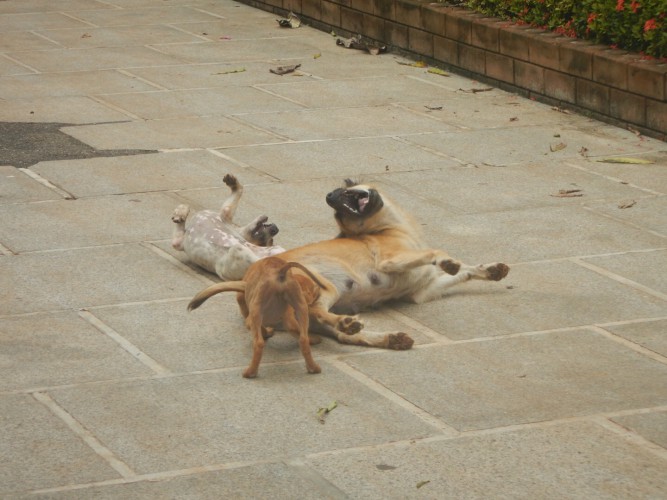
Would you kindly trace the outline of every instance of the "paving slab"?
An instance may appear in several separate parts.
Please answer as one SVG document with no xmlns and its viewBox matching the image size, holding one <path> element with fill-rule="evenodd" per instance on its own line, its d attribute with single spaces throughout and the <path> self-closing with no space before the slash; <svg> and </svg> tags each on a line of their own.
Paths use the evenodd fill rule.
<svg viewBox="0 0 667 500">
<path fill-rule="evenodd" d="M 116 343 L 73 312 L 59 313 L 0 318 L 0 375 L 0 391 L 7 391 L 112 379 L 122 372 L 128 377 L 153 374 L 150 370 L 136 360 Z"/>
<path fill-rule="evenodd" d="M 233 461 L 276 460 L 324 449 L 376 444 L 390 440 L 408 439 L 428 436 L 438 433 L 435 428 L 414 420 L 409 412 L 396 406 L 329 365 L 322 363 L 328 377 L 307 376 L 302 362 L 283 365 L 261 367 L 260 377 L 250 383 L 235 370 L 228 372 L 165 378 L 138 382 L 120 382 L 113 385 L 51 391 L 51 395 L 63 408 L 99 437 L 121 460 L 140 473 L 187 468 Z M 318 421 L 317 410 L 333 401 L 341 401 L 340 407 L 323 425 Z M 265 433 L 267 419 L 281 423 L 279 432 Z M 122 415 L 111 413 L 104 408 L 121 407 L 125 409 Z M 293 381 L 287 385 L 280 381 L 287 376 Z M 238 432 L 253 427 L 255 433 Z M 378 415 L 382 415 L 382 425 L 378 425 Z"/>
<path fill-rule="evenodd" d="M 0 11 L 0 32 L 27 31 L 43 29 L 73 28 L 89 26 L 88 24 L 78 20 L 59 12 L 29 12 L 25 13 L 19 12 L 15 13 L 11 12 L 7 13 Z"/>
<path fill-rule="evenodd" d="M 191 297 L 202 288 L 200 280 L 182 271 L 147 248 L 136 245 L 109 246 L 13 256 L 9 258 L 0 258 L 0 274 L 4 279 L 1 293 L 0 316 L 88 307 L 137 301 Z M 14 284 L 11 288 L 4 284 Z"/>
<path fill-rule="evenodd" d="M 11 220 L 0 229 L 0 242 L 19 253 L 52 249 L 62 249 L 143 241 L 162 238 L 171 230 L 169 216 L 176 204 L 176 200 L 161 193 L 136 193 L 111 197 L 101 197 L 72 200 L 63 200 L 25 205 L 11 205 L 4 208 L 5 216 Z M 21 229 L 27 226 L 33 228 L 36 234 L 27 233 Z M 99 215 L 96 217 L 90 217 L 91 212 Z M 63 225 L 67 226 L 67 231 L 62 231 Z"/>
<path fill-rule="evenodd" d="M 571 262 L 564 261 L 538 264 L 525 264 L 513 266 L 509 276 L 501 283 L 470 282 L 451 289 L 443 299 L 419 305 L 400 304 L 396 306 L 398 310 L 449 338 L 458 340 L 539 331 L 609 322 L 663 317 L 666 312 L 664 301 L 639 290 L 635 290 L 604 276 Z M 478 309 L 481 300 L 484 304 L 483 310 Z"/>
<path fill-rule="evenodd" d="M 63 199 L 58 193 L 53 190 L 48 188 L 20 170 L 11 166 L 0 166 L 0 179 L 3 179 L 0 183 L 0 204 L 22 203 L 34 201 L 55 200 Z"/>
<path fill-rule="evenodd" d="M 63 484 L 82 483 L 118 478 L 119 474 L 115 471 L 77 436 L 68 429 L 65 424 L 31 396 L 26 394 L 1 394 L 0 399 L 0 420 L 4 431 L 0 435 L 0 465 L 0 493 L 7 498 L 18 496 L 21 491 L 58 486 Z"/>
<path fill-rule="evenodd" d="M 161 24 L 151 24 L 139 26 L 118 26 L 111 28 L 89 27 L 78 29 L 56 30 L 43 31 L 39 33 L 61 47 L 81 49 L 86 48 L 115 47 L 145 45 L 156 43 L 183 43 L 201 41 L 201 39 L 191 34 L 186 33 L 173 27 Z M 20 50 L 28 50 L 26 47 Z"/>
<path fill-rule="evenodd" d="M 635 322 L 627 324 L 615 325 L 605 325 L 605 329 L 611 332 L 635 343 L 645 348 L 653 351 L 663 356 L 667 357 L 667 337 L 664 332 L 667 331 L 667 319 L 660 319 L 662 320 L 639 322 Z"/>
<path fill-rule="evenodd" d="M 207 150 L 194 150 L 132 156 L 123 156 L 108 158 L 94 158 L 82 160 L 69 160 L 42 162 L 30 168 L 77 197 L 86 197 L 149 192 L 154 191 L 176 191 L 217 187 L 221 189 L 220 198 L 207 208 L 214 209 L 220 208 L 224 200 L 229 194 L 229 188 L 224 185 L 223 178 L 227 173 L 236 174 L 245 186 L 258 183 L 272 181 L 270 177 L 254 170 L 241 167 L 228 159 Z M 246 203 L 245 198 L 241 205 Z"/>
<path fill-rule="evenodd" d="M 667 486 L 662 468 L 653 455 L 596 425 L 587 423 L 575 423 L 543 428 L 468 437 L 451 440 L 399 445 L 312 458 L 313 466 L 335 485 L 353 498 L 455 498 L 470 499 L 495 498 L 595 498 L 661 497 Z"/>
<path fill-rule="evenodd" d="M 406 351 L 407 363 L 399 365 L 388 361 L 385 353 L 368 356 L 349 357 L 344 361 L 375 379 L 382 380 L 385 386 L 461 431 L 478 430 L 581 416 L 597 412 L 607 412 L 663 405 L 667 402 L 664 386 L 667 379 L 667 365 L 656 361 L 650 361 L 640 354 L 633 352 L 595 332 L 580 330 L 514 337 L 490 342 L 471 342 Z M 413 363 L 430 369 L 416 373 L 410 367 Z"/>
<path fill-rule="evenodd" d="M 128 115 L 94 100 L 88 97 L 78 96 L 69 96 L 65 97 L 45 97 L 21 100 L 13 100 L 3 107 L 3 119 L 12 122 L 39 122 L 66 123 L 71 124 L 122 121 L 128 121 Z"/>
<path fill-rule="evenodd" d="M 667 411 L 657 411 L 655 412 L 618 417 L 614 417 L 613 421 L 641 435 L 648 440 L 664 448 L 667 447 Z"/>
<path fill-rule="evenodd" d="M 20 2 L 3 2 L 0 6 L 0 14 L 33 13 L 60 12 L 94 9 L 112 9 L 113 6 L 99 2 L 95 0 L 63 0 L 55 4 L 49 0 L 24 0 Z"/>
</svg>

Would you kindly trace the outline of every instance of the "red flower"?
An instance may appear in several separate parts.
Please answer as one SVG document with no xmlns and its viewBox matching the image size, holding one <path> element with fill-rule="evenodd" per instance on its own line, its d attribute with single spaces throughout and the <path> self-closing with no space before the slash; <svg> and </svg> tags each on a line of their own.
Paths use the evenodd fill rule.
<svg viewBox="0 0 667 500">
<path fill-rule="evenodd" d="M 635 0 L 632 0 L 631 5 L 631 9 L 633 13 L 636 13 L 637 11 L 641 6 L 639 2 Z"/>
<path fill-rule="evenodd" d="M 647 32 L 654 29 L 657 29 L 658 26 L 655 20 L 656 19 L 650 19 L 646 21 L 644 25 L 644 32 Z"/>
<path fill-rule="evenodd" d="M 590 13 L 588 17 L 587 22 L 588 25 L 592 24 L 592 22 L 596 19 L 597 15 L 596 13 Z"/>
<path fill-rule="evenodd" d="M 626 0 L 617 0 L 616 12 L 617 11 L 623 11 L 624 9 L 624 1 Z"/>
</svg>

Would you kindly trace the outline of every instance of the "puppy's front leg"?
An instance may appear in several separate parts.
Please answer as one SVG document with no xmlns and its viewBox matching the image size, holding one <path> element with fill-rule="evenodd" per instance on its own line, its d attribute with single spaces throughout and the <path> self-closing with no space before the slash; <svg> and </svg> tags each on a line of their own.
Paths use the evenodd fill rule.
<svg viewBox="0 0 667 500">
<path fill-rule="evenodd" d="M 429 249 L 427 250 L 407 250 L 394 253 L 381 255 L 377 267 L 378 271 L 389 273 L 398 273 L 407 271 L 414 268 L 426 265 L 435 265 L 439 267 L 448 274 L 456 276 L 462 263 L 449 256 L 445 251 Z"/>
</svg>

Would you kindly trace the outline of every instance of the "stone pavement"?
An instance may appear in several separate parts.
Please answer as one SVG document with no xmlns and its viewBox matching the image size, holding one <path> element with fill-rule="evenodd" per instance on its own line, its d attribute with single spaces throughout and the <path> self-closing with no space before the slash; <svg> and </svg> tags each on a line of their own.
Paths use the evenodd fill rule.
<svg viewBox="0 0 667 500">
<path fill-rule="evenodd" d="M 0 167 L 0 498 L 666 498 L 667 489 L 667 144 L 453 76 L 436 75 L 390 53 L 375 57 L 336 46 L 333 36 L 310 28 L 280 29 L 274 15 L 226 0 L 0 0 L 0 121 L 72 124 L 60 130 L 84 144 L 85 155 L 51 150 L 47 139 L 29 143 L 43 160 L 33 165 Z M 407 331 L 417 340 L 412 351 L 398 352 L 340 345 L 328 339 L 313 348 L 323 374 L 308 376 L 295 339 L 279 334 L 268 342 L 257 380 L 242 379 L 252 347 L 231 294 L 217 297 L 195 312 L 185 313 L 189 298 L 216 278 L 196 269 L 170 247 L 171 212 L 178 202 L 215 209 L 227 192 L 221 178 L 230 171 L 247 186 L 237 219 L 244 222 L 264 211 L 282 228 L 277 241 L 286 248 L 335 235 L 335 226 L 323 196 L 348 176 L 374 183 L 416 215 L 429 242 L 470 263 L 506 261 L 513 269 L 502 283 L 467 283 L 438 301 L 420 305 L 396 304 L 366 314 L 368 328 Z M 298 72 L 278 77 L 269 68 L 301 63 Z M 618 157 L 648 160 L 643 164 L 602 162 Z M 338 405 L 319 422 L 317 411 L 335 401 Z M 145 150 L 145 154 L 115 156 L 111 150 Z"/>
</svg>

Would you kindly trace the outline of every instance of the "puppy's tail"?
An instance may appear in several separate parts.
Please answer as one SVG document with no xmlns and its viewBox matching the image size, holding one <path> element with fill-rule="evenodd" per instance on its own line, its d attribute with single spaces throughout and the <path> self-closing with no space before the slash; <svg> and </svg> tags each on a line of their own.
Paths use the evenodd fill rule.
<svg viewBox="0 0 667 500">
<path fill-rule="evenodd" d="M 297 262 L 288 262 L 279 270 L 278 275 L 278 280 L 283 283 L 286 279 L 286 274 L 289 269 L 295 267 L 301 270 L 309 276 L 319 287 L 323 289 L 327 289 L 327 286 L 322 283 L 308 268 L 301 264 Z"/>
<path fill-rule="evenodd" d="M 244 281 L 234 281 L 230 282 L 223 282 L 212 285 L 201 291 L 191 300 L 187 308 L 189 312 L 197 308 L 209 298 L 219 293 L 230 291 L 241 292 L 245 292 L 246 284 Z"/>
</svg>

